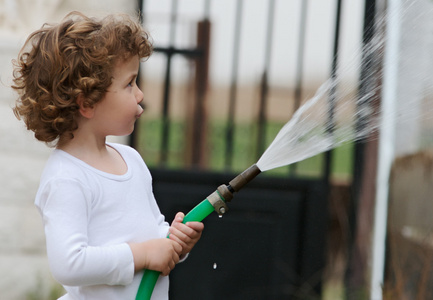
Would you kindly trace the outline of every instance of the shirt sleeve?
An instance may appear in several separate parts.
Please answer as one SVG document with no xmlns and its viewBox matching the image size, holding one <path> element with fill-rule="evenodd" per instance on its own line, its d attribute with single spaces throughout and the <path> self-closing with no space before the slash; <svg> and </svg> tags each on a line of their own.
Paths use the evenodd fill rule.
<svg viewBox="0 0 433 300">
<path fill-rule="evenodd" d="M 129 246 L 125 243 L 107 246 L 92 246 L 88 244 L 87 228 L 91 205 L 91 191 L 77 181 L 64 179 L 57 179 L 48 183 L 44 188 L 37 204 L 43 217 L 47 247 L 47 253 L 51 271 L 55 279 L 65 286 L 81 286 L 102 284 L 113 285 L 126 285 L 132 282 L 134 274 L 134 265 L 132 253 Z"/>
</svg>

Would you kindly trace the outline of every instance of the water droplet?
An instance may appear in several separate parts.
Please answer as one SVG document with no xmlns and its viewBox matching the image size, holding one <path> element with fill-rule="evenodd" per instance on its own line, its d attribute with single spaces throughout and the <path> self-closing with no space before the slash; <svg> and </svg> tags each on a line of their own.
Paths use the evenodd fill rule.
<svg viewBox="0 0 433 300">
<path fill-rule="evenodd" d="M 217 267 L 217 264 L 215 262 L 213 265 L 213 266 L 214 271 Z"/>
<path fill-rule="evenodd" d="M 219 218 L 222 218 L 224 216 L 221 214 L 220 213 Z"/>
</svg>

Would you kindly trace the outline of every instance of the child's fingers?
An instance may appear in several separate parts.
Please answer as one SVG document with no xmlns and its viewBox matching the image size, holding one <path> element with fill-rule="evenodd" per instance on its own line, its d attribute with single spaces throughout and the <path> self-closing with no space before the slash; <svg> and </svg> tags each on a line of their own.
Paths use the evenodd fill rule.
<svg viewBox="0 0 433 300">
<path fill-rule="evenodd" d="M 173 219 L 173 223 L 176 222 L 182 223 L 185 216 L 182 212 L 178 212 L 175 216 L 174 221 Z"/>
<path fill-rule="evenodd" d="M 174 261 L 177 263 L 179 260 L 179 256 L 182 252 L 182 245 L 178 244 L 180 243 L 176 241 L 174 241 L 173 246 L 173 248 L 177 255 L 173 257 L 178 260 Z"/>
<path fill-rule="evenodd" d="M 192 221 L 184 224 L 182 223 L 173 224 L 173 227 L 175 227 L 182 231 L 186 232 L 184 233 L 192 232 L 188 229 L 192 229 L 192 231 L 195 231 L 199 232 L 203 231 L 204 227 L 204 225 L 202 222 L 198 222 Z"/>
<path fill-rule="evenodd" d="M 171 226 L 169 230 L 170 233 L 169 238 L 175 241 L 180 244 L 184 247 L 187 242 L 191 239 L 188 235 L 174 226 Z"/>
<path fill-rule="evenodd" d="M 195 227 L 200 228 L 201 226 L 196 224 L 192 226 L 188 226 L 182 223 L 176 223 L 178 224 L 173 224 L 170 229 L 170 233 L 172 234 L 176 234 L 179 238 L 184 240 L 188 238 L 192 239 L 194 238 L 201 233 L 201 230 L 196 230 Z"/>
<path fill-rule="evenodd" d="M 201 222 L 187 222 L 185 225 L 192 229 L 196 231 L 200 231 L 199 232 L 203 231 L 204 227 L 204 224 Z"/>
</svg>

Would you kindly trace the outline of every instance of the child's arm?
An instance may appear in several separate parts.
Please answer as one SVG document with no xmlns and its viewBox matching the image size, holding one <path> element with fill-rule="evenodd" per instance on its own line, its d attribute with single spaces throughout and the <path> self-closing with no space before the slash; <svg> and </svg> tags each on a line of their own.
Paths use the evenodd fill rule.
<svg viewBox="0 0 433 300">
<path fill-rule="evenodd" d="M 114 285 L 124 285 L 129 284 L 133 281 L 134 267 L 133 255 L 127 243 L 123 243 L 99 246 L 89 244 L 88 233 L 88 217 L 91 210 L 91 204 L 92 192 L 77 181 L 59 178 L 48 182 L 41 191 L 41 196 L 37 198 L 36 204 L 40 210 L 43 217 L 46 237 L 48 261 L 54 278 L 62 284 L 70 286 L 83 286 L 103 284 Z"/>
<path fill-rule="evenodd" d="M 154 270 L 162 273 L 164 276 L 168 275 L 178 262 L 182 251 L 181 245 L 177 242 L 166 238 L 155 239 L 140 243 L 130 243 L 129 245 L 133 254 L 135 271 L 146 269 Z"/>
<path fill-rule="evenodd" d="M 190 252 L 200 238 L 204 228 L 204 224 L 200 222 L 188 222 L 185 224 L 182 223 L 184 218 L 184 214 L 180 212 L 176 214 L 176 215 L 169 230 L 170 235 L 168 236 L 171 240 L 175 241 L 182 246 L 181 258 Z"/>
</svg>

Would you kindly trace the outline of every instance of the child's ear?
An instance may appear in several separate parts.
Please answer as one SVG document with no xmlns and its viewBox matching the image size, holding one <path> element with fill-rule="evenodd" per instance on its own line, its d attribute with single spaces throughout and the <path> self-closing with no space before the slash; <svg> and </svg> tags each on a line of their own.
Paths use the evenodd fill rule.
<svg viewBox="0 0 433 300">
<path fill-rule="evenodd" d="M 87 104 L 86 103 L 84 95 L 80 93 L 77 97 L 77 99 L 76 101 L 79 106 L 79 111 L 81 115 L 85 118 L 89 119 L 93 117 L 94 113 L 94 107 Z"/>
</svg>

